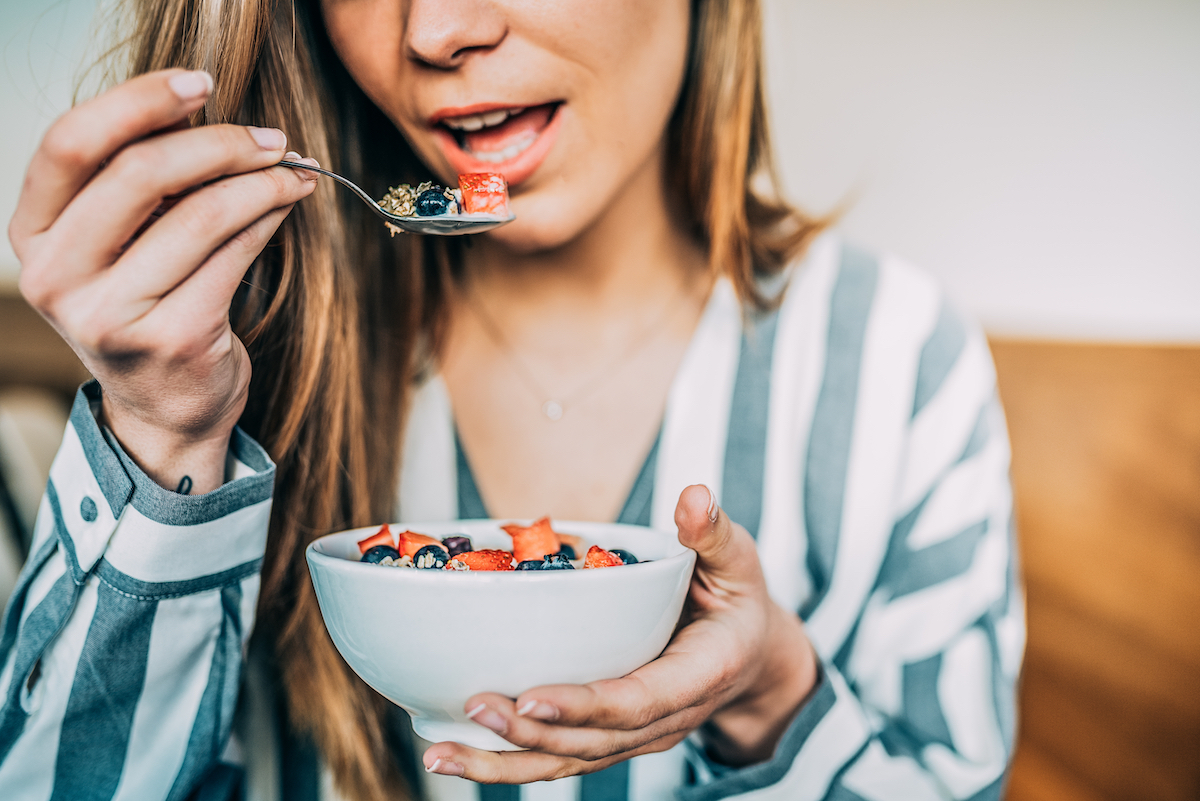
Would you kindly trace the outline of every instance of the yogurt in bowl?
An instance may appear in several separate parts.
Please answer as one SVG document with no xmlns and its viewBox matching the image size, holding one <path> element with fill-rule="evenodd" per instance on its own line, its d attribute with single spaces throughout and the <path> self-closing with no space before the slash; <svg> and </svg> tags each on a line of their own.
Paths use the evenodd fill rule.
<svg viewBox="0 0 1200 801">
<path fill-rule="evenodd" d="M 371 687 L 409 712 L 416 734 L 429 741 L 455 741 L 477 748 L 496 751 L 519 749 L 489 730 L 467 719 L 463 707 L 468 698 L 479 692 L 494 692 L 514 697 L 531 688 L 548 684 L 579 684 L 624 676 L 657 657 L 668 643 L 680 616 L 695 562 L 695 552 L 679 544 L 675 534 L 637 526 L 583 522 L 554 521 L 555 531 L 578 536 L 605 549 L 619 548 L 637 555 L 639 563 L 604 569 L 537 571 L 470 571 L 400 569 L 360 562 L 358 542 L 378 530 L 378 525 L 328 535 L 309 544 L 306 554 L 323 619 L 336 647 L 353 670 Z M 476 520 L 395 525 L 439 539 L 457 534 L 471 537 L 475 549 L 511 548 L 511 538 L 498 527 L 507 521 Z"/>
</svg>

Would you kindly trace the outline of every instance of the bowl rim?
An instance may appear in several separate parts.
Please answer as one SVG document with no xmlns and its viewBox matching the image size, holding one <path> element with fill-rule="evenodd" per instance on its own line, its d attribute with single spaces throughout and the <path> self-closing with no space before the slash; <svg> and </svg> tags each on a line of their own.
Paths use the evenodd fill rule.
<svg viewBox="0 0 1200 801">
<path fill-rule="evenodd" d="M 388 572 L 401 581 L 439 581 L 447 575 L 476 577 L 468 580 L 482 580 L 510 574 L 524 576 L 518 579 L 504 578 L 503 581 L 540 581 L 581 580 L 581 574 L 590 575 L 586 580 L 595 580 L 595 574 L 603 575 L 610 574 L 608 570 L 500 571 L 472 571 L 396 569 Z M 319 551 L 317 545 L 334 538 L 344 538 L 377 530 L 384 524 L 376 524 L 328 533 L 312 541 L 305 549 L 305 556 L 310 565 L 316 563 L 331 569 L 372 571 L 379 569 L 378 565 L 344 558 Z M 498 527 L 503 524 L 513 523 L 527 525 L 540 518 L 473 518 L 453 520 L 386 523 L 394 529 L 420 532 L 421 527 L 438 527 L 456 524 L 491 525 Z M 674 572 L 682 562 L 696 562 L 696 551 L 676 541 L 682 551 L 677 554 L 621 567 L 628 568 L 642 568 L 643 573 L 659 571 Z M 674 537 L 671 533 L 650 526 L 593 521 L 556 520 L 552 523 L 557 531 L 570 534 L 569 528 L 576 526 L 643 530 L 665 537 Z"/>
</svg>

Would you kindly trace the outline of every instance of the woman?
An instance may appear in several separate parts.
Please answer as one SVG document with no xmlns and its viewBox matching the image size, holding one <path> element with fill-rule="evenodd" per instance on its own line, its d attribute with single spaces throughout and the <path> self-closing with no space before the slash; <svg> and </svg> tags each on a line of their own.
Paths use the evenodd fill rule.
<svg viewBox="0 0 1200 801">
<path fill-rule="evenodd" d="M 427 797 L 718 798 L 758 792 L 782 798 L 998 798 L 1012 738 L 1012 690 L 1022 642 L 1020 599 L 1012 590 L 1007 447 L 984 342 L 955 318 L 926 277 L 844 247 L 774 194 L 761 88 L 759 11 L 752 0 L 586 3 L 329 0 L 300 4 L 151 1 L 133 7 L 130 79 L 56 122 L 34 159 L 11 231 L 26 297 L 57 326 L 98 380 L 82 389 L 48 488 L 36 542 L 4 624 L 0 784 L 28 797 L 229 797 L 314 797 L 321 768 L 345 798 Z M 302 558 L 305 543 L 330 530 L 373 521 L 545 515 L 671 525 L 700 556 L 686 624 L 661 658 L 623 680 L 470 699 L 474 719 L 529 750 L 494 755 L 451 743 L 412 745 L 394 710 L 347 670 L 325 635 Z M 275 166 L 290 145 L 383 194 L 388 184 L 487 169 L 507 176 L 518 221 L 469 243 L 388 237 L 360 204 L 312 175 Z M 519 792 L 509 785 L 581 775 Z M 426 771 L 405 764 L 414 747 Z"/>
</svg>

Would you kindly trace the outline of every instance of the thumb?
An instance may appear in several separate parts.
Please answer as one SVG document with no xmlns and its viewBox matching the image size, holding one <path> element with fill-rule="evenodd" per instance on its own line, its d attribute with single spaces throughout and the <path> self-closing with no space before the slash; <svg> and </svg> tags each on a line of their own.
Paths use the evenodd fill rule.
<svg viewBox="0 0 1200 801">
<path fill-rule="evenodd" d="M 674 514 L 680 543 L 698 553 L 697 567 L 712 575 L 741 579 L 762 573 L 754 541 L 744 528 L 733 523 L 715 502 L 715 497 L 704 484 L 690 485 L 682 491 Z"/>
</svg>

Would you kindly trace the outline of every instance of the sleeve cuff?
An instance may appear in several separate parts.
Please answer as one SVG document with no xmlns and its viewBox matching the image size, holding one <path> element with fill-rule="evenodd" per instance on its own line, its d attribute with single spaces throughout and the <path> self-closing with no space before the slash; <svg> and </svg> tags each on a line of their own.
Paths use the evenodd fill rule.
<svg viewBox="0 0 1200 801">
<path fill-rule="evenodd" d="M 107 430 L 102 430 L 95 419 L 102 390 L 94 380 L 79 389 L 60 450 L 51 469 L 47 494 L 57 522 L 58 535 L 73 579 L 80 585 L 92 571 L 120 591 L 136 596 L 159 597 L 184 595 L 228 584 L 258 570 L 265 547 L 275 472 L 275 467 L 264 450 L 240 429 L 235 429 L 230 445 L 230 481 L 212 492 L 201 496 L 181 495 L 163 488 L 144 474 Z"/>
<path fill-rule="evenodd" d="M 822 664 L 816 685 L 807 702 L 800 708 L 769 761 L 741 768 L 731 768 L 710 760 L 700 745 L 688 739 L 688 760 L 695 774 L 695 783 L 676 792 L 679 801 L 712 801 L 770 788 L 783 793 L 782 797 L 801 801 L 822 799 L 841 768 L 860 753 L 872 736 L 871 729 L 859 702 L 835 668 Z"/>
</svg>

